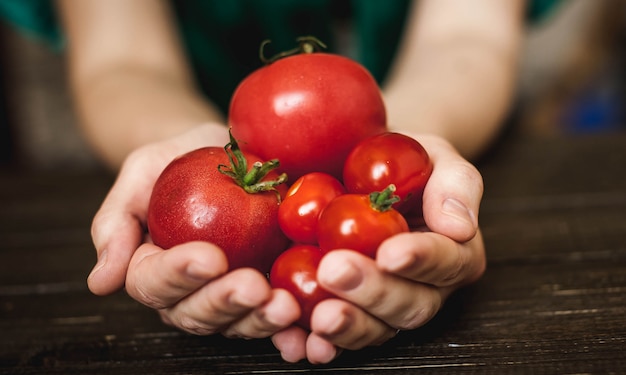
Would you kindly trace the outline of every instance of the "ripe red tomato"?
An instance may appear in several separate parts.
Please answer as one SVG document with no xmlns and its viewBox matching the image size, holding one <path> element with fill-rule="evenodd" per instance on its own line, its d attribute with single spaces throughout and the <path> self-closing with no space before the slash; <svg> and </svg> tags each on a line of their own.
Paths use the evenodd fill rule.
<svg viewBox="0 0 626 375">
<path fill-rule="evenodd" d="M 387 132 L 366 139 L 359 143 L 348 156 L 344 166 L 343 181 L 348 192 L 364 194 L 374 191 L 380 191 L 392 183 L 396 186 L 396 195 L 401 198 L 393 207 L 401 212 L 406 213 L 418 208 L 420 213 L 424 188 L 433 170 L 433 165 L 426 151 L 419 142 L 412 138 L 399 133 Z"/>
<path fill-rule="evenodd" d="M 382 192 L 369 195 L 361 194 L 346 194 L 339 196 L 329 203 L 321 213 L 318 223 L 318 237 L 319 245 L 324 253 L 337 249 L 348 249 L 357 251 L 365 255 L 375 258 L 377 249 L 383 241 L 393 235 L 403 232 L 408 232 L 409 228 L 405 218 L 397 211 L 390 207 L 394 200 L 388 200 L 394 189 L 387 188 Z"/>
<path fill-rule="evenodd" d="M 275 191 L 246 192 L 243 187 L 238 185 L 232 177 L 220 172 L 233 161 L 222 147 L 206 147 L 188 153 L 177 158 L 168 165 L 155 183 L 148 208 L 147 223 L 149 232 L 154 243 L 165 249 L 183 243 L 196 240 L 212 242 L 223 249 L 229 262 L 229 268 L 253 267 L 264 273 L 268 272 L 274 259 L 288 246 L 288 240 L 280 230 L 277 219 L 279 200 L 277 193 L 282 195 L 286 194 L 286 186 L 282 185 L 275 186 Z M 249 171 L 245 159 L 236 159 L 243 171 Z M 278 174 L 272 170 L 266 175 L 266 179 L 278 179 Z M 261 160 L 254 155 L 246 154 L 248 160 Z M 258 164 L 249 169 L 259 169 Z"/>
<path fill-rule="evenodd" d="M 292 184 L 279 208 L 278 215 L 278 219 L 280 227 L 285 235 L 295 242 L 305 244 L 317 244 L 317 224 L 319 215 L 324 208 L 331 200 L 340 195 L 345 193 L 345 189 L 341 182 L 330 175 L 319 172 L 312 172 L 301 177 Z"/>
<path fill-rule="evenodd" d="M 349 152 L 361 139 L 386 131 L 386 113 L 381 93 L 376 81 L 364 67 L 352 60 L 338 55 L 323 53 L 304 53 L 282 58 L 253 72 L 242 81 L 232 96 L 229 112 L 229 121 L 233 134 L 240 142 L 243 150 L 256 154 L 265 159 L 276 158 L 281 161 L 281 170 L 287 173 L 292 181 L 307 173 L 316 171 L 328 173 L 341 180 L 342 166 Z"/>
<path fill-rule="evenodd" d="M 318 247 L 310 245 L 296 245 L 283 252 L 275 261 L 270 272 L 270 285 L 274 288 L 281 288 L 288 291 L 295 297 L 299 304 L 301 309 L 301 314 L 296 324 L 306 329 L 310 330 L 310 322 L 313 309 L 318 303 L 325 299 L 335 297 L 333 294 L 327 291 L 320 286 L 317 281 L 317 270 L 323 255 L 322 251 Z"/>
</svg>

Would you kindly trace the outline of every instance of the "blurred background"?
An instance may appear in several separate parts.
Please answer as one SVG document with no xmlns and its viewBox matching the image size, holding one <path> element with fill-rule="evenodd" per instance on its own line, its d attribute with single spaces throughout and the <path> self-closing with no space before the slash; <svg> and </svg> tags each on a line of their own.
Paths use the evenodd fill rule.
<svg viewBox="0 0 626 375">
<path fill-rule="evenodd" d="M 580 134 L 624 130 L 624 101 L 626 86 L 624 46 L 626 41 L 626 0 L 563 0 L 560 6 L 539 22 L 528 26 L 519 76 L 519 91 L 509 130 L 525 134 L 547 137 L 565 134 Z M 87 169 L 101 167 L 77 128 L 65 79 L 63 55 L 43 41 L 16 30 L 11 26 L 0 21 L 0 162 L 5 166 L 13 166 L 25 169 Z"/>
</svg>

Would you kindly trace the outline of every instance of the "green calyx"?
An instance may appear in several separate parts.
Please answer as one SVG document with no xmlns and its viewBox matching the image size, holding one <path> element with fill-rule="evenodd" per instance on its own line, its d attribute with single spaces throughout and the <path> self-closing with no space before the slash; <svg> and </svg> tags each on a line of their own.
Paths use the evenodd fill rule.
<svg viewBox="0 0 626 375">
<path fill-rule="evenodd" d="M 391 209 L 393 204 L 401 200 L 400 198 L 394 194 L 396 190 L 395 185 L 391 184 L 381 192 L 374 192 L 370 193 L 369 197 L 371 206 L 374 210 L 381 212 L 387 211 Z"/>
<path fill-rule="evenodd" d="M 305 53 L 311 53 L 328 48 L 325 44 L 315 37 L 313 36 L 303 36 L 297 38 L 298 46 L 290 50 L 284 51 L 277 54 L 269 58 L 265 58 L 264 50 L 267 45 L 271 43 L 271 40 L 268 39 L 263 41 L 260 46 L 259 53 L 260 60 L 267 65 L 272 63 L 282 58 L 298 54 Z"/>
<path fill-rule="evenodd" d="M 279 204 L 281 199 L 280 194 L 275 187 L 287 181 L 287 176 L 284 172 L 276 180 L 263 180 L 269 172 L 281 166 L 277 158 L 262 163 L 258 161 L 253 164 L 248 172 L 248 163 L 231 131 L 229 129 L 230 142 L 223 147 L 230 161 L 230 166 L 219 164 L 217 169 L 223 174 L 232 178 L 235 183 L 247 192 L 251 194 L 268 191 L 275 191 Z"/>
</svg>

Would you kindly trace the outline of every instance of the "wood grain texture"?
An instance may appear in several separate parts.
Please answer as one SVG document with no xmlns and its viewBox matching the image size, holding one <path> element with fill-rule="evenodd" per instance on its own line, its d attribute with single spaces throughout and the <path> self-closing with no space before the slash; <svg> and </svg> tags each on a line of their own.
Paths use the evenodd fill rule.
<svg viewBox="0 0 626 375">
<path fill-rule="evenodd" d="M 626 134 L 572 138 L 507 140 L 479 165 L 486 187 L 480 217 L 488 254 L 488 271 L 479 282 L 455 294 L 435 319 L 420 329 L 403 333 L 382 346 L 344 354 L 329 366 L 284 363 L 269 340 L 229 340 L 219 336 L 203 337 L 192 336 L 163 325 L 155 313 L 132 300 L 122 292 L 109 297 L 93 297 L 86 288 L 85 279 L 96 257 L 89 236 L 90 220 L 112 182 L 111 176 L 92 174 L 34 174 L 0 173 L 0 374 L 270 374 L 274 373 L 367 374 L 533 373 L 592 374 L 623 373 L 626 366 L 623 352 L 626 345 L 626 138 Z"/>
</svg>

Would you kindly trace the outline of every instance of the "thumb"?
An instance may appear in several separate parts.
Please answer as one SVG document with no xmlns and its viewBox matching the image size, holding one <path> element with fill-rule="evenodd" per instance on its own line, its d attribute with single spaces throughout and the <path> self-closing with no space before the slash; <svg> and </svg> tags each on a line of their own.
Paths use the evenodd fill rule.
<svg viewBox="0 0 626 375">
<path fill-rule="evenodd" d="M 89 288 L 94 294 L 101 295 L 113 293 L 124 286 L 126 274 L 132 255 L 144 240 L 145 232 L 142 222 L 145 218 L 152 186 L 161 167 L 151 168 L 142 168 L 143 154 L 135 152 L 125 162 L 115 182 L 93 220 L 91 230 L 92 239 L 97 251 L 98 260 L 87 280 Z"/>
<path fill-rule="evenodd" d="M 423 203 L 423 209 L 424 219 L 428 228 L 433 231 L 444 235 L 459 242 L 464 242 L 470 240 L 476 235 L 478 228 L 478 215 L 484 187 L 482 177 L 476 167 L 462 157 L 449 143 L 438 137 L 428 137 L 423 140 L 424 147 L 428 150 L 434 166 L 432 174 L 424 190 Z"/>
</svg>

